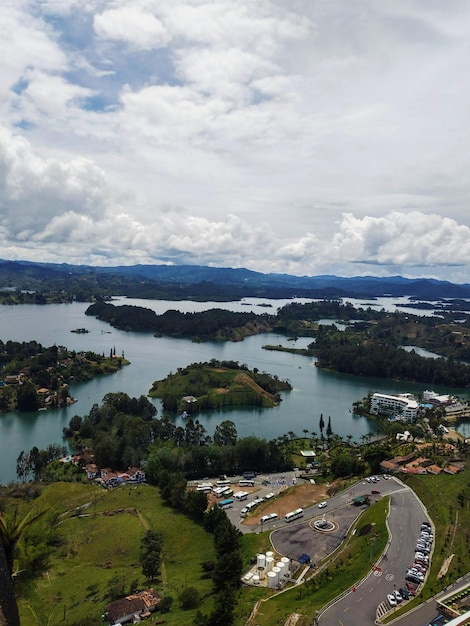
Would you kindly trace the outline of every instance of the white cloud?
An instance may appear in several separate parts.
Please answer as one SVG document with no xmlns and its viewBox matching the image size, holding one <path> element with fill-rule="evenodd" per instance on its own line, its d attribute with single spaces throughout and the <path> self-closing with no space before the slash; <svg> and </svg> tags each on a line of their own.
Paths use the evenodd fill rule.
<svg viewBox="0 0 470 626">
<path fill-rule="evenodd" d="M 424 214 L 417 211 L 406 213 L 393 212 L 386 216 L 378 218 L 369 216 L 359 220 L 351 214 L 345 214 L 340 225 L 340 232 L 335 235 L 333 242 L 334 257 L 345 261 L 391 265 L 395 264 L 412 266 L 465 265 L 470 264 L 470 230 L 468 226 L 459 224 L 454 220 L 434 214 Z"/>
<path fill-rule="evenodd" d="M 157 49 L 169 43 L 171 37 L 159 19 L 149 12 L 140 10 L 139 8 L 132 5 L 128 5 L 113 9 L 109 9 L 94 17 L 94 28 L 96 33 L 100 38 L 125 42 L 132 48 L 136 48 L 144 50 Z"/>
<path fill-rule="evenodd" d="M 435 4 L 366 0 L 360 5 L 318 0 L 118 0 L 72 0 L 64 4 L 23 2 L 0 6 L 0 28 L 5 50 L 0 63 L 4 85 L 0 101 L 0 235 L 1 249 L 17 258 L 81 258 L 93 262 L 176 261 L 243 266 L 261 270 L 304 274 L 337 270 L 348 274 L 367 269 L 462 276 L 470 263 L 467 240 L 470 223 L 470 156 L 466 140 L 470 117 L 470 91 L 463 77 L 470 58 L 466 34 L 470 25 L 470 8 L 465 3 Z"/>
</svg>

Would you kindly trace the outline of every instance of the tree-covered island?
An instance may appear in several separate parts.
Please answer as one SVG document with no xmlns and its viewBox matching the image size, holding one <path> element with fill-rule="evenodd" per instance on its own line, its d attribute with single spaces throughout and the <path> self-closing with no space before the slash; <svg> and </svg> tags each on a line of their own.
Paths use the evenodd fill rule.
<svg viewBox="0 0 470 626">
<path fill-rule="evenodd" d="M 101 301 L 90 306 L 86 311 L 87 315 L 94 316 L 121 330 L 151 332 L 158 336 L 165 335 L 170 337 L 189 338 L 198 341 L 216 340 L 223 341 L 239 341 L 248 336 L 271 331 L 274 325 L 275 317 L 267 314 L 258 315 L 250 312 L 237 313 L 218 308 L 196 313 L 184 313 L 174 310 L 169 310 L 158 316 L 153 310 L 143 307 L 128 305 L 115 306 L 112 304 Z"/>
<path fill-rule="evenodd" d="M 222 406 L 235 405 L 249 405 L 263 407 L 274 407 L 281 401 L 280 392 L 293 389 L 288 381 L 281 381 L 276 377 L 257 370 L 249 370 L 246 365 L 240 365 L 236 362 L 230 361 L 219 361 L 213 359 L 207 363 L 195 363 L 183 368 L 179 368 L 175 374 L 171 373 L 164 379 L 154 382 L 148 396 L 162 398 L 164 411 L 174 414 L 178 412 L 191 415 L 201 410 L 212 409 Z"/>
<path fill-rule="evenodd" d="M 69 405 L 74 401 L 70 394 L 69 387 L 70 382 L 81 382 L 90 380 L 96 376 L 116 372 L 128 362 L 123 356 L 117 356 L 113 348 L 108 357 L 91 352 L 75 352 L 61 346 L 44 347 L 36 341 L 22 342 L 9 341 L 5 342 L 0 340 L 0 364 L 1 368 L 0 391 L 0 412 L 6 412 L 17 409 L 21 411 L 36 411 L 46 408 L 55 408 Z"/>
<path fill-rule="evenodd" d="M 240 340 L 250 335 L 272 331 L 289 337 L 310 336 L 315 340 L 305 349 L 266 344 L 265 349 L 289 351 L 318 358 L 317 366 L 339 372 L 362 376 L 371 376 L 454 387 L 467 387 L 470 383 L 470 317 L 463 312 L 457 321 L 454 312 L 424 317 L 402 312 L 375 311 L 370 308 L 357 308 L 349 303 L 343 304 L 338 300 L 326 300 L 303 304 L 292 302 L 279 309 L 276 315 L 248 313 L 238 313 L 217 309 L 196 313 L 181 313 L 172 309 L 160 315 L 145 307 L 117 306 L 100 301 L 88 308 L 86 312 L 120 329 L 146 332 L 173 337 L 184 337 L 199 341 L 214 340 Z M 421 356 L 412 348 L 423 348 L 442 358 L 429 358 Z M 321 323 L 326 319 L 341 323 L 337 325 Z"/>
</svg>

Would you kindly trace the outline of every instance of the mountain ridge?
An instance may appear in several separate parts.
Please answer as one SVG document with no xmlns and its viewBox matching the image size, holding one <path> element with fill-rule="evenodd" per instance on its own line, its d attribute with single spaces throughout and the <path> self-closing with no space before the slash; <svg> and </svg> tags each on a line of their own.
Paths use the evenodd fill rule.
<svg viewBox="0 0 470 626">
<path fill-rule="evenodd" d="M 274 273 L 267 274 L 243 268 L 216 267 L 193 265 L 147 265 L 139 264 L 128 266 L 98 266 L 49 263 L 26 261 L 13 261 L 0 259 L 0 289 L 43 289 L 57 282 L 73 278 L 81 280 L 94 278 L 99 281 L 112 278 L 118 279 L 125 284 L 130 281 L 135 289 L 137 280 L 142 286 L 184 286 L 189 289 L 193 286 L 207 288 L 212 285 L 219 289 L 224 287 L 235 289 L 241 297 L 252 295 L 262 295 L 263 291 L 279 291 L 278 297 L 304 296 L 309 297 L 374 297 L 389 296 L 393 297 L 406 296 L 425 299 L 458 298 L 470 298 L 470 284 L 458 284 L 431 278 L 405 278 L 399 275 L 388 277 L 365 276 L 343 277 L 334 275 L 302 276 Z"/>
</svg>

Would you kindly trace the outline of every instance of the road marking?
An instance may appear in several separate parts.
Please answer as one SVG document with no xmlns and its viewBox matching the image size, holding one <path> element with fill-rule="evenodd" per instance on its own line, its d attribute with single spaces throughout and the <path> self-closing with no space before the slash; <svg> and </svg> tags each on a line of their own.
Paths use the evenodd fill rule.
<svg viewBox="0 0 470 626">
<path fill-rule="evenodd" d="M 378 570 L 375 570 L 374 572 L 374 576 L 378 577 L 382 576 L 382 571 Z"/>
<path fill-rule="evenodd" d="M 388 581 L 390 581 L 394 579 L 394 575 L 392 574 L 386 574 L 385 579 Z"/>
</svg>

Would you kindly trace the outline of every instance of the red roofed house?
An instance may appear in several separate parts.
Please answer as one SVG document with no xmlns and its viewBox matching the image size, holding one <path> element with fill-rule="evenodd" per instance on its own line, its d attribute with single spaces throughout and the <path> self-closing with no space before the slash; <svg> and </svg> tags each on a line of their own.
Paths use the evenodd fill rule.
<svg viewBox="0 0 470 626">
<path fill-rule="evenodd" d="M 157 609 L 161 599 L 159 595 L 155 593 L 153 589 L 149 589 L 109 603 L 106 607 L 105 613 L 106 617 L 111 625 L 129 622 L 139 622 L 141 618 L 146 617 L 153 611 Z"/>
</svg>

